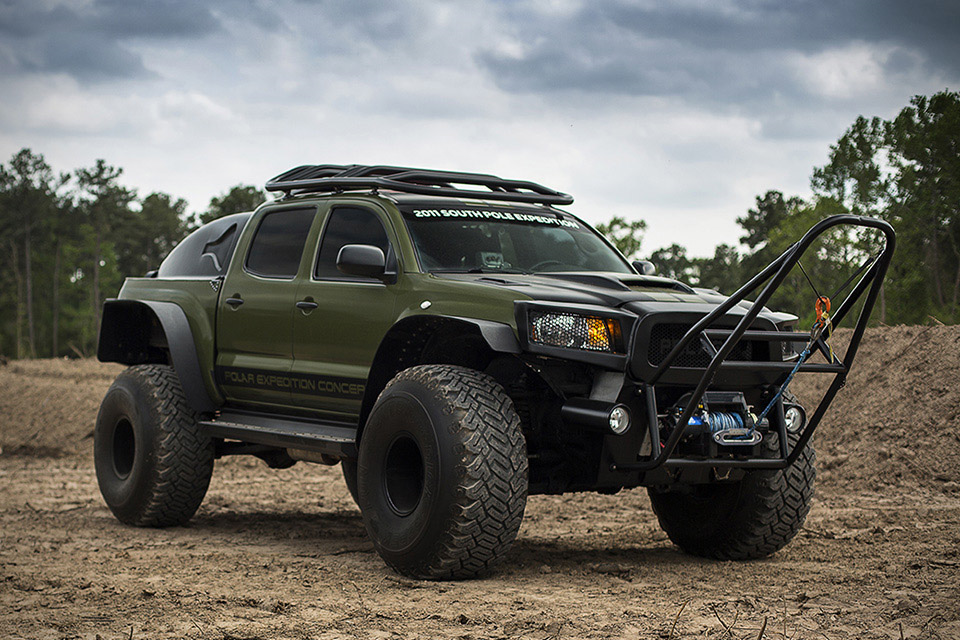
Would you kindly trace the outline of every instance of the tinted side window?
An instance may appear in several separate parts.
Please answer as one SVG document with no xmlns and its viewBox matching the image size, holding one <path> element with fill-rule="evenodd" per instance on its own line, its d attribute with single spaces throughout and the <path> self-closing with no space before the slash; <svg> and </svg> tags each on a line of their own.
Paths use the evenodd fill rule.
<svg viewBox="0 0 960 640">
<path fill-rule="evenodd" d="M 263 217 L 253 239 L 247 259 L 246 266 L 250 272 L 266 277 L 291 278 L 296 275 L 307 235 L 314 218 L 315 208 L 285 210 L 269 213 Z"/>
<path fill-rule="evenodd" d="M 236 224 L 232 224 L 220 235 L 204 245 L 201 258 L 207 257 L 212 263 L 218 274 L 222 274 L 225 270 L 235 246 L 238 237 Z"/>
<path fill-rule="evenodd" d="M 389 241 L 383 226 L 378 217 L 371 211 L 364 209 L 343 207 L 332 210 L 325 228 L 315 272 L 316 278 L 350 278 L 337 269 L 336 262 L 340 249 L 346 244 L 366 244 L 379 247 L 387 257 L 389 246 Z"/>
<path fill-rule="evenodd" d="M 159 278 L 178 277 L 212 277 L 224 274 L 232 258 L 239 234 L 251 217 L 251 213 L 242 213 L 226 216 L 206 224 L 189 235 L 180 242 L 159 266 Z"/>
</svg>

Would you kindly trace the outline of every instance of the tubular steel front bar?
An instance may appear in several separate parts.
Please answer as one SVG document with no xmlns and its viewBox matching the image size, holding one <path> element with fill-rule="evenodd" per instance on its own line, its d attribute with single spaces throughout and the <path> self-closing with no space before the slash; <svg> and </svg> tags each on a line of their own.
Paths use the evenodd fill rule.
<svg viewBox="0 0 960 640">
<path fill-rule="evenodd" d="M 855 215 L 837 215 L 826 218 L 814 226 L 796 243 L 744 285 L 726 301 L 696 323 L 671 350 L 645 388 L 647 411 L 652 444 L 659 444 L 654 386 L 686 347 L 705 332 L 729 334 L 723 344 L 712 358 L 681 415 L 673 432 L 657 455 L 635 463 L 615 465 L 615 469 L 621 471 L 646 471 L 662 466 L 675 468 L 708 467 L 718 468 L 783 469 L 794 463 L 809 440 L 850 370 L 895 248 L 895 233 L 891 225 L 883 220 Z M 860 312 L 843 361 L 824 364 L 803 363 L 798 370 L 802 372 L 834 373 L 835 377 L 805 427 L 792 451 L 788 451 L 782 401 L 777 404 L 780 458 L 714 459 L 671 458 L 684 432 L 685 428 L 719 369 L 769 370 L 783 369 L 785 374 L 794 367 L 793 363 L 725 362 L 727 356 L 743 337 L 780 342 L 812 338 L 810 333 L 784 332 L 778 336 L 770 332 L 748 332 L 748 328 L 812 243 L 827 230 L 842 225 L 879 229 L 885 236 L 885 248 L 832 315 L 832 326 L 838 326 L 869 287 L 865 303 Z M 710 325 L 770 279 L 733 331 L 709 329 Z M 824 352 L 822 341 L 818 341 L 817 348 Z"/>
</svg>

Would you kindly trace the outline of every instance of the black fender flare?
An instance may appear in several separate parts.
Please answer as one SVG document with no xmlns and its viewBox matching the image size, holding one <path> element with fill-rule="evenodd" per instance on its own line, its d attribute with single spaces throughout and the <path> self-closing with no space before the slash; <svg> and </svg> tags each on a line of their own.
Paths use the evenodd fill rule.
<svg viewBox="0 0 960 640">
<path fill-rule="evenodd" d="M 113 299 L 105 300 L 98 341 L 97 359 L 103 362 L 116 362 L 129 365 L 164 362 L 149 344 L 151 321 L 155 320 L 164 334 L 170 362 L 176 372 L 188 402 L 193 409 L 200 413 L 210 413 L 218 410 L 219 406 L 210 396 L 206 388 L 193 334 L 186 315 L 180 306 L 171 302 Z"/>
<path fill-rule="evenodd" d="M 402 369 L 422 363 L 416 357 L 436 331 L 455 327 L 465 333 L 474 333 L 480 336 L 490 350 L 496 353 L 520 355 L 521 347 L 513 327 L 509 324 L 486 320 L 444 315 L 413 315 L 399 320 L 386 333 L 379 346 L 368 375 L 367 384 L 359 418 L 358 440 L 367 417 L 380 393 L 392 377 Z"/>
<path fill-rule="evenodd" d="M 510 325 L 498 322 L 453 316 L 437 316 L 445 319 L 464 323 L 477 327 L 489 347 L 495 352 L 517 354 L 521 354 L 521 346 L 513 329 Z"/>
</svg>

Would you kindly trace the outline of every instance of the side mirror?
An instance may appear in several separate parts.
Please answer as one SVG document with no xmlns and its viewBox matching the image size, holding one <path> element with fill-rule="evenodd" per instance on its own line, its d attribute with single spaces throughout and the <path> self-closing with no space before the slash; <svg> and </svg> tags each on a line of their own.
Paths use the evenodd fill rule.
<svg viewBox="0 0 960 640">
<path fill-rule="evenodd" d="M 339 252 L 336 263 L 338 270 L 346 275 L 373 278 L 383 278 L 385 271 L 385 256 L 381 249 L 373 245 L 357 244 L 349 244 L 342 247 Z"/>
<path fill-rule="evenodd" d="M 651 261 L 645 260 L 637 260 L 632 262 L 632 265 L 640 275 L 656 275 L 657 271 L 656 266 Z"/>
</svg>

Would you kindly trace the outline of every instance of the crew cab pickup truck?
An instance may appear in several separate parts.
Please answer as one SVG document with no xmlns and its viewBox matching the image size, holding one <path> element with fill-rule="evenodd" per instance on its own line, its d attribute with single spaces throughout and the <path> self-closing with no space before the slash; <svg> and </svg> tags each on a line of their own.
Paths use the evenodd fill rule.
<svg viewBox="0 0 960 640">
<path fill-rule="evenodd" d="M 487 175 L 381 166 L 309 165 L 287 171 L 266 184 L 278 197 L 250 213 L 230 215 L 201 226 L 177 245 L 153 274 L 126 280 L 117 298 L 105 302 L 98 358 L 129 365 L 105 395 L 95 428 L 95 465 L 103 499 L 119 520 L 138 526 L 175 526 L 191 519 L 204 498 L 216 458 L 252 454 L 278 470 L 300 461 L 340 466 L 376 549 L 391 567 L 408 576 L 431 579 L 467 578 L 485 573 L 503 559 L 518 533 L 528 494 L 647 488 L 661 525 L 675 544 L 695 555 L 731 559 L 757 558 L 781 549 L 800 529 L 813 498 L 814 454 L 810 437 L 849 371 L 893 250 L 893 230 L 883 221 L 844 214 L 823 220 L 773 263 L 729 297 L 654 275 L 649 263 L 631 263 L 588 224 L 563 209 L 573 198 L 535 183 Z M 886 247 L 864 267 L 846 299 L 811 329 L 799 330 L 795 315 L 773 312 L 763 305 L 817 237 L 840 224 L 877 230 Z M 834 377 L 819 405 L 808 411 L 786 389 L 796 372 L 820 372 Z M 827 345 L 831 332 L 865 298 L 843 358 Z"/>
</svg>

